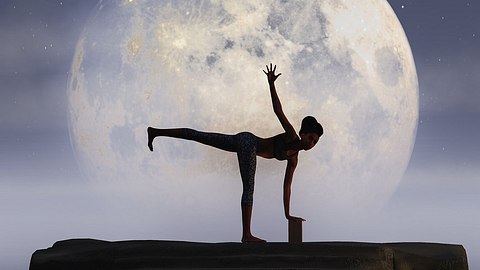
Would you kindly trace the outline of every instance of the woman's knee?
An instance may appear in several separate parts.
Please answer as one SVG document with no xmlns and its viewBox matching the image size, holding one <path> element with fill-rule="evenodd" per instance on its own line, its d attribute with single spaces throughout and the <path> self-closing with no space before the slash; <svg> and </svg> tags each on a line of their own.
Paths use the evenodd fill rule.
<svg viewBox="0 0 480 270">
<path fill-rule="evenodd" d="M 253 204 L 253 190 L 251 194 L 247 192 L 246 194 L 245 190 L 243 194 L 242 193 L 241 206 L 252 206 Z"/>
</svg>

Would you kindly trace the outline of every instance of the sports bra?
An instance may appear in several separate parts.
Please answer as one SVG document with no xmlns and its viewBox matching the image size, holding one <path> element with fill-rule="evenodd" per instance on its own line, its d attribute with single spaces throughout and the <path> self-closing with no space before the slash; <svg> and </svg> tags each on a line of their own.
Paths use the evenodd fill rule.
<svg viewBox="0 0 480 270">
<path fill-rule="evenodd" d="M 277 135 L 273 137 L 273 141 L 274 147 L 273 156 L 278 160 L 283 161 L 294 155 L 288 156 L 287 154 L 287 150 L 292 150 L 291 147 L 295 142 L 299 140 L 297 136 L 296 139 L 289 143 L 285 143 L 285 137 L 286 133 L 282 133 Z"/>
</svg>

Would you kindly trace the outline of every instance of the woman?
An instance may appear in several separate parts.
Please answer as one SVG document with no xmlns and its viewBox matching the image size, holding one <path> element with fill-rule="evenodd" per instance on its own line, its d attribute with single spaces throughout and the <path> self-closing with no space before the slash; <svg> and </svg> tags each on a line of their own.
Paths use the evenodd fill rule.
<svg viewBox="0 0 480 270">
<path fill-rule="evenodd" d="M 286 170 L 284 180 L 284 189 L 283 197 L 285 217 L 289 220 L 297 221 L 305 219 L 299 217 L 291 216 L 289 211 L 291 187 L 294 171 L 298 162 L 298 152 L 301 150 L 308 150 L 314 147 L 323 133 L 323 128 L 311 115 L 303 118 L 299 136 L 284 114 L 282 107 L 275 88 L 274 82 L 282 73 L 275 75 L 276 66 L 272 68 L 272 63 L 270 67 L 266 66 L 267 71 L 263 70 L 267 77 L 274 111 L 285 132 L 269 138 L 260 138 L 249 132 L 242 132 L 235 135 L 202 132 L 187 128 L 159 129 L 147 127 L 149 149 L 153 152 L 153 141 L 155 137 L 160 136 L 172 137 L 195 141 L 204 144 L 223 150 L 237 153 L 241 177 L 243 184 L 243 191 L 241 199 L 242 219 L 243 233 L 242 238 L 242 242 L 264 242 L 266 241 L 252 235 L 250 227 L 253 202 L 254 180 L 256 165 L 256 155 L 268 159 L 276 158 L 278 160 L 287 160 Z"/>
</svg>

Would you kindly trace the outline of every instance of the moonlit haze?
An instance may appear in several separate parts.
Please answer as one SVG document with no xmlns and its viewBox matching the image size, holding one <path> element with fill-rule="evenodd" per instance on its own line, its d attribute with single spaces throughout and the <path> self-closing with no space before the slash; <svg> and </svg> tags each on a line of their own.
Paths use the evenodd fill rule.
<svg viewBox="0 0 480 270">
<path fill-rule="evenodd" d="M 205 213 L 221 222 L 208 225 L 214 229 L 225 226 L 222 222 L 233 222 L 229 227 L 238 226 L 241 185 L 236 156 L 187 141 L 157 138 L 154 143 L 155 151 L 151 154 L 146 147 L 146 127 L 189 127 L 202 130 L 233 134 L 246 130 L 262 137 L 270 137 L 284 131 L 273 113 L 266 78 L 262 71 L 267 63 L 274 62 L 282 74 L 276 84 L 285 112 L 298 131 L 301 119 L 307 115 L 315 115 L 325 128 L 325 134 L 313 150 L 300 154 L 292 195 L 292 213 L 307 218 L 305 240 L 313 240 L 325 234 L 315 229 L 338 214 L 355 216 L 378 210 L 395 190 L 408 163 L 415 136 L 418 114 L 418 94 L 416 73 L 409 45 L 402 28 L 390 6 L 385 1 L 373 1 L 366 5 L 359 1 L 349 3 L 334 1 L 309 2 L 249 1 L 202 2 L 152 1 L 114 2 L 100 2 L 81 36 L 76 51 L 69 81 L 70 122 L 72 142 L 79 157 L 94 182 L 103 189 L 123 193 L 154 205 L 160 215 L 170 215 L 175 208 L 174 218 L 159 223 L 160 234 L 179 239 L 185 234 L 177 229 L 176 224 L 187 220 L 205 222 Z M 285 238 L 281 187 L 286 163 L 273 160 L 261 160 L 257 168 L 254 212 L 258 230 L 265 230 L 270 241 L 280 241 Z M 187 229 L 198 241 L 237 240 L 233 237 L 204 235 L 202 227 Z M 351 19 L 360 22 L 352 26 Z"/>
</svg>

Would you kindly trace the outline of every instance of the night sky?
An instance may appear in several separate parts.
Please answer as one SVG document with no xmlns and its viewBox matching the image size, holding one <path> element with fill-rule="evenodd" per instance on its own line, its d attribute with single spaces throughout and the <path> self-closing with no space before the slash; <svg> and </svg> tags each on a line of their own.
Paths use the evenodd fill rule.
<svg viewBox="0 0 480 270">
<path fill-rule="evenodd" d="M 25 269 L 34 250 L 50 246 L 57 240 L 80 237 L 98 238 L 109 240 L 155 238 L 156 218 L 138 213 L 134 206 L 108 202 L 101 204 L 97 194 L 91 190 L 76 162 L 69 138 L 67 115 L 68 108 L 66 92 L 68 75 L 75 47 L 83 26 L 88 19 L 97 2 L 92 0 L 76 1 L 19 1 L 1 0 L 0 5 L 0 201 L 0 269 Z M 391 0 L 390 3 L 404 28 L 412 49 L 418 74 L 420 101 L 419 124 L 413 154 L 403 181 L 385 209 L 383 218 L 373 223 L 371 231 L 353 228 L 345 232 L 343 240 L 388 242 L 393 241 L 420 241 L 458 243 L 466 246 L 471 270 L 480 267 L 480 195 L 480 142 L 480 15 L 480 1 L 448 0 Z M 126 224 L 120 228 L 108 227 L 119 223 Z"/>
</svg>

